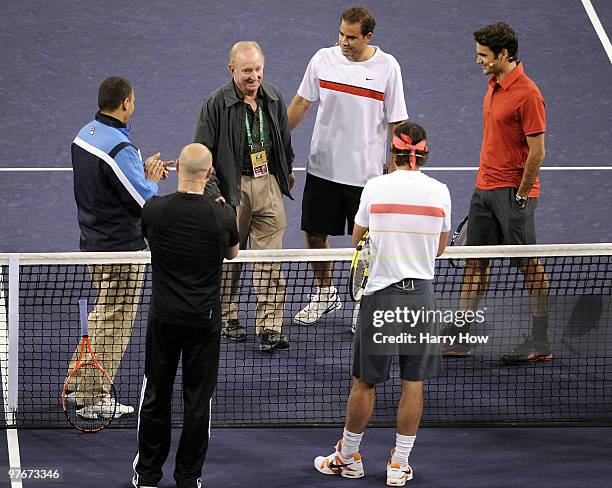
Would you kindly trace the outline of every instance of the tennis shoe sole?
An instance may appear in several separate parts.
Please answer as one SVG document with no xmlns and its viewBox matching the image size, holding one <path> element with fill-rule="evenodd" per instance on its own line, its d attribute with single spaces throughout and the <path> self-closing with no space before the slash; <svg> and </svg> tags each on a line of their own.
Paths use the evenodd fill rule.
<svg viewBox="0 0 612 488">
<path fill-rule="evenodd" d="M 332 303 L 317 317 L 312 320 L 304 320 L 300 319 L 297 314 L 294 318 L 294 323 L 301 325 L 312 325 L 318 322 L 323 316 L 334 312 L 337 310 L 342 308 L 342 302 L 338 299 Z M 313 316 L 315 315 L 313 312 Z"/>
<path fill-rule="evenodd" d="M 548 361 L 552 361 L 554 357 L 552 353 L 545 354 L 535 353 L 531 353 L 524 357 L 519 357 L 508 355 L 502 355 L 501 358 L 504 363 L 508 365 L 521 365 L 538 362 Z"/>
</svg>

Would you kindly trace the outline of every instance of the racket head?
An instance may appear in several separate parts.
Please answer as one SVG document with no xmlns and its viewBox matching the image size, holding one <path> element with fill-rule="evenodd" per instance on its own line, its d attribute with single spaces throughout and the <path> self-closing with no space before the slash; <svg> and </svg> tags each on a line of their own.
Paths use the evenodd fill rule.
<svg viewBox="0 0 612 488">
<path fill-rule="evenodd" d="M 65 381 L 61 397 L 62 408 L 70 425 L 80 431 L 89 433 L 101 431 L 109 425 L 115 417 L 116 411 L 116 392 L 110 377 L 95 359 L 78 363 L 68 376 Z"/>
<path fill-rule="evenodd" d="M 570 341 L 584 336 L 596 329 L 599 325 L 602 317 L 604 305 L 603 295 L 599 294 L 585 294 L 578 295 L 573 306 L 572 312 L 566 324 L 563 329 L 562 339 Z"/>
<path fill-rule="evenodd" d="M 468 222 L 469 216 L 466 216 L 459 224 L 450 241 L 450 246 L 463 246 L 467 244 Z M 467 259 L 454 259 L 450 258 L 449 263 L 455 268 L 465 268 L 467 265 Z"/>
<path fill-rule="evenodd" d="M 352 300 L 356 302 L 360 300 L 363 291 L 367 282 L 369 265 L 369 234 L 366 232 L 356 247 L 349 274 L 349 294 Z"/>
</svg>

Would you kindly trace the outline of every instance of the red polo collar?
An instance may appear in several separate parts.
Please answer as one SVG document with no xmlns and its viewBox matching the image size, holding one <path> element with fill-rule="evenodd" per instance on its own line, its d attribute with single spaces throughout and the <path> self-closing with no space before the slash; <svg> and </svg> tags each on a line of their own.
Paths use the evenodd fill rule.
<svg viewBox="0 0 612 488">
<path fill-rule="evenodd" d="M 498 83 L 502 89 L 507 89 L 517 80 L 524 75 L 524 67 L 522 63 L 518 62 L 516 67 L 502 80 L 498 82 L 496 76 L 492 76 L 488 81 L 489 85 L 493 86 Z"/>
</svg>

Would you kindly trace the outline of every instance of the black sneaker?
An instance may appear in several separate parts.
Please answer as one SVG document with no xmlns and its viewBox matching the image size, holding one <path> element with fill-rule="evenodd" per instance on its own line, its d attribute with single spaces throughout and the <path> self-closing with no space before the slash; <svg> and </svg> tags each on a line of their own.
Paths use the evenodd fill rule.
<svg viewBox="0 0 612 488">
<path fill-rule="evenodd" d="M 247 334 L 245 328 L 243 327 L 238 319 L 234 319 L 227 321 L 222 321 L 222 325 L 221 334 L 225 339 L 237 342 L 242 342 L 246 340 Z"/>
<path fill-rule="evenodd" d="M 553 355 L 548 340 L 540 341 L 536 341 L 533 336 L 525 336 L 525 339 L 523 343 L 518 345 L 512 352 L 502 355 L 501 358 L 503 362 L 509 365 L 518 365 L 541 361 L 549 361 L 553 359 Z"/>
<path fill-rule="evenodd" d="M 270 329 L 264 329 L 264 330 L 260 337 L 260 351 L 271 352 L 275 350 L 289 349 L 289 342 L 286 336 L 278 332 L 274 331 Z"/>
</svg>

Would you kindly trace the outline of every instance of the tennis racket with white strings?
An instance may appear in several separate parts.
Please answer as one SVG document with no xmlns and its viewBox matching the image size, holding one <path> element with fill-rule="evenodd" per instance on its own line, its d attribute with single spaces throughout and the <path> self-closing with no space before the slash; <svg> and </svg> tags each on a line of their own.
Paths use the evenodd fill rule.
<svg viewBox="0 0 612 488">
<path fill-rule="evenodd" d="M 467 241 L 468 223 L 468 216 L 466 216 L 459 224 L 450 241 L 449 246 L 462 246 L 466 245 Z M 465 259 L 449 259 L 449 263 L 455 268 L 465 268 L 467 264 Z"/>
<path fill-rule="evenodd" d="M 356 302 L 360 300 L 362 294 L 368 279 L 369 257 L 369 232 L 366 231 L 356 247 L 351 264 L 349 276 L 349 282 L 348 286 L 351 299 Z"/>
<path fill-rule="evenodd" d="M 116 393 L 111 379 L 96 359 L 91 344 L 88 334 L 88 322 L 87 299 L 79 299 L 79 305 L 81 332 L 81 342 L 77 360 L 73 369 L 66 378 L 61 397 L 61 404 L 69 423 L 78 430 L 85 432 L 97 432 L 109 425 L 115 416 L 116 406 Z"/>
</svg>

